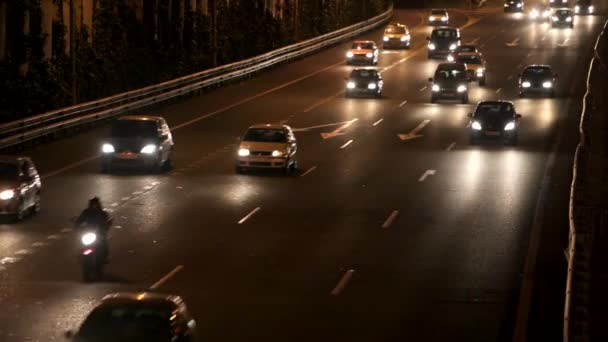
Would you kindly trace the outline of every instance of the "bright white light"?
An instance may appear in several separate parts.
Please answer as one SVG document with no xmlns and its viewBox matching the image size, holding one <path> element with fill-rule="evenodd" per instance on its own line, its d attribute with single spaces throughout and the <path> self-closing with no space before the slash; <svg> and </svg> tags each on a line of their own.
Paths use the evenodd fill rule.
<svg viewBox="0 0 608 342">
<path fill-rule="evenodd" d="M 0 192 L 0 200 L 6 200 L 11 199 L 13 198 L 15 194 L 14 190 L 5 190 Z"/>
<path fill-rule="evenodd" d="M 435 44 L 431 43 L 430 44 L 429 42 L 428 47 L 430 50 L 435 50 L 436 48 Z"/>
<path fill-rule="evenodd" d="M 575 11 L 575 13 L 579 13 L 580 9 L 580 6 L 576 5 L 574 9 Z"/>
<path fill-rule="evenodd" d="M 81 241 L 83 245 L 87 246 L 93 244 L 96 240 L 97 237 L 95 233 L 86 233 L 81 237 Z"/>
<path fill-rule="evenodd" d="M 241 148 L 238 151 L 238 155 L 242 157 L 245 157 L 250 155 L 250 151 L 249 149 Z"/>
<path fill-rule="evenodd" d="M 521 2 L 520 4 L 519 2 L 516 6 L 519 8 L 523 7 L 522 6 Z"/>
<path fill-rule="evenodd" d="M 350 51 L 346 53 L 346 57 L 348 58 L 352 58 L 354 56 L 353 52 Z"/>
<path fill-rule="evenodd" d="M 454 62 L 455 58 L 454 60 L 454 56 L 450 55 L 447 56 L 447 61 L 452 62 Z"/>
<path fill-rule="evenodd" d="M 389 41 L 389 37 L 388 36 L 384 36 L 383 39 L 384 42 L 388 42 Z"/>
<path fill-rule="evenodd" d="M 115 149 L 112 144 L 106 143 L 102 145 L 102 152 L 105 153 L 114 153 L 115 151 Z"/>
<path fill-rule="evenodd" d="M 148 144 L 142 148 L 140 152 L 144 154 L 152 154 L 157 151 L 157 146 L 153 144 Z"/>
<path fill-rule="evenodd" d="M 542 86 L 544 87 L 542 88 L 552 88 L 553 85 L 552 82 L 548 81 L 544 82 L 543 82 Z"/>
<path fill-rule="evenodd" d="M 592 5 L 588 7 L 588 12 L 591 13 L 594 11 L 594 6 Z"/>
<path fill-rule="evenodd" d="M 567 17 L 566 20 L 566 22 L 571 22 L 572 21 L 572 17 Z"/>
<path fill-rule="evenodd" d="M 477 121 L 473 121 L 472 125 L 472 129 L 477 130 L 481 130 L 482 128 L 481 124 Z"/>
<path fill-rule="evenodd" d="M 272 153 L 272 157 L 281 157 L 283 154 L 283 152 L 276 150 L 275 149 Z"/>
<path fill-rule="evenodd" d="M 552 20 L 555 22 L 559 20 L 558 17 L 554 16 L 553 15 Z"/>
<path fill-rule="evenodd" d="M 538 10 L 534 9 L 529 13 L 531 14 L 529 14 L 532 19 L 538 18 L 539 14 Z"/>
<path fill-rule="evenodd" d="M 409 38 L 409 36 L 403 36 L 399 39 L 403 42 L 404 42 L 408 40 Z"/>
<path fill-rule="evenodd" d="M 347 88 L 350 89 L 354 89 L 356 86 L 355 82 L 351 81 L 350 80 L 347 84 Z"/>
<path fill-rule="evenodd" d="M 372 90 L 375 89 L 376 89 L 377 85 L 374 83 L 369 83 L 368 85 L 368 89 Z"/>
<path fill-rule="evenodd" d="M 455 50 L 457 46 L 456 44 L 451 44 L 449 47 L 450 50 Z"/>
<path fill-rule="evenodd" d="M 431 89 L 432 89 L 433 92 L 437 92 L 440 91 L 440 87 L 438 85 L 434 84 L 433 84 Z"/>
<path fill-rule="evenodd" d="M 372 58 L 373 57 L 373 53 L 367 53 L 366 56 L 368 58 Z"/>
<path fill-rule="evenodd" d="M 428 20 L 431 21 L 435 21 L 435 18 L 433 16 L 429 16 Z"/>
<path fill-rule="evenodd" d="M 505 125 L 504 130 L 509 131 L 509 130 L 513 130 L 515 128 L 515 124 L 514 122 L 510 122 Z"/>
<path fill-rule="evenodd" d="M 457 87 L 457 91 L 460 92 L 465 92 L 467 89 L 468 88 L 464 85 L 460 85 Z"/>
<path fill-rule="evenodd" d="M 482 68 L 478 68 L 476 71 L 476 72 L 478 76 L 482 76 L 484 72 L 484 69 Z"/>
<path fill-rule="evenodd" d="M 527 81 L 523 81 L 525 82 L 522 82 L 522 86 L 523 88 L 527 88 L 531 87 L 531 83 Z"/>
<path fill-rule="evenodd" d="M 443 17 L 442 16 L 441 21 L 445 22 L 449 19 L 447 17 Z"/>
</svg>

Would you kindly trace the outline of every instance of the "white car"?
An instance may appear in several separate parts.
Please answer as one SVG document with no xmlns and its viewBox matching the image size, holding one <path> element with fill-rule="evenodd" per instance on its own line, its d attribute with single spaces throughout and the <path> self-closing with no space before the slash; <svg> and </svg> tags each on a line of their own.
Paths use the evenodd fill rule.
<svg viewBox="0 0 608 342">
<path fill-rule="evenodd" d="M 242 173 L 244 170 L 257 168 L 264 169 L 282 169 L 286 173 L 290 173 L 297 168 L 297 142 L 292 129 L 288 125 L 274 124 L 262 124 L 249 127 L 241 140 L 237 153 L 237 157 L 235 169 L 237 173 Z"/>
<path fill-rule="evenodd" d="M 449 15 L 447 10 L 445 9 L 432 9 L 429 16 L 428 21 L 429 25 L 448 25 L 449 23 Z"/>
</svg>

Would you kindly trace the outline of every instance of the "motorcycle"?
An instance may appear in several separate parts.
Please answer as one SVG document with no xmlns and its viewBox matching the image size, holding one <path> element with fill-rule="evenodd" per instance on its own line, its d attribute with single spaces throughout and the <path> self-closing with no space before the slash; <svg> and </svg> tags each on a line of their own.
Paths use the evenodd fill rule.
<svg viewBox="0 0 608 342">
<path fill-rule="evenodd" d="M 81 259 L 82 272 L 84 281 L 88 282 L 101 279 L 103 275 L 103 269 L 106 263 L 106 257 L 107 255 L 105 243 L 96 229 L 84 229 L 80 235 L 81 249 L 80 257 Z"/>
</svg>

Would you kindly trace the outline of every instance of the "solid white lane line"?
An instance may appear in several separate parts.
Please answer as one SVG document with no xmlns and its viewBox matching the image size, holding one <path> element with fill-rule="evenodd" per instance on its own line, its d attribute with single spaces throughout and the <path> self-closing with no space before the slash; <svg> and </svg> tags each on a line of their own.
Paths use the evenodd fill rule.
<svg viewBox="0 0 608 342">
<path fill-rule="evenodd" d="M 419 179 L 418 181 L 421 182 L 425 181 L 425 180 L 428 176 L 435 175 L 436 171 L 437 170 L 426 170 L 423 174 Z"/>
<path fill-rule="evenodd" d="M 335 287 L 331 292 L 332 295 L 337 296 L 342 292 L 354 274 L 355 270 L 353 269 L 349 269 L 342 277 Z"/>
<path fill-rule="evenodd" d="M 239 219 L 238 224 L 242 224 L 244 223 L 259 211 L 261 210 L 261 207 L 257 207 L 248 214 L 240 220 Z"/>
<path fill-rule="evenodd" d="M 383 121 L 383 118 L 380 119 L 373 123 L 373 126 L 377 126 L 379 124 Z"/>
<path fill-rule="evenodd" d="M 303 177 L 307 175 L 315 170 L 316 170 L 317 166 L 314 166 L 308 169 L 308 170 L 301 174 L 301 177 Z"/>
<path fill-rule="evenodd" d="M 179 265 L 176 267 L 170 272 L 164 276 L 162 278 L 152 285 L 150 287 L 151 290 L 154 290 L 160 287 L 172 277 L 176 274 L 183 269 L 183 265 Z"/>
<path fill-rule="evenodd" d="M 453 142 L 446 148 L 446 152 L 447 150 L 448 152 L 452 150 L 455 147 L 456 143 L 457 142 Z"/>
<path fill-rule="evenodd" d="M 340 149 L 343 149 L 350 145 L 353 141 L 352 139 L 348 141 L 346 143 L 340 147 Z"/>
<path fill-rule="evenodd" d="M 497 94 L 501 92 L 502 88 L 498 88 L 496 91 L 496 95 Z"/>
<path fill-rule="evenodd" d="M 122 201 L 127 201 L 131 199 L 131 197 L 129 196 L 124 196 L 126 197 L 122 197 L 121 200 Z"/>
<path fill-rule="evenodd" d="M 399 106 L 400 108 L 404 106 L 407 102 L 407 100 L 405 100 L 399 104 Z"/>
<path fill-rule="evenodd" d="M 384 223 L 383 222 L 382 228 L 386 228 L 385 229 L 390 227 L 398 215 L 399 213 L 399 211 L 395 210 L 391 212 L 391 213 Z"/>
<path fill-rule="evenodd" d="M 421 92 L 427 89 L 427 86 L 425 86 L 419 90 Z"/>
</svg>

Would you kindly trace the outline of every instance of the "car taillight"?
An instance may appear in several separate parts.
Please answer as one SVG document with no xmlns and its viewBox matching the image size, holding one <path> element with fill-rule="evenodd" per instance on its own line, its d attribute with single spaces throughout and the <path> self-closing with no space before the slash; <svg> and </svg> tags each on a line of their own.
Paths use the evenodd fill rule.
<svg viewBox="0 0 608 342">
<path fill-rule="evenodd" d="M 83 251 L 83 255 L 91 255 L 89 254 L 93 253 L 93 249 L 87 249 Z"/>
</svg>

